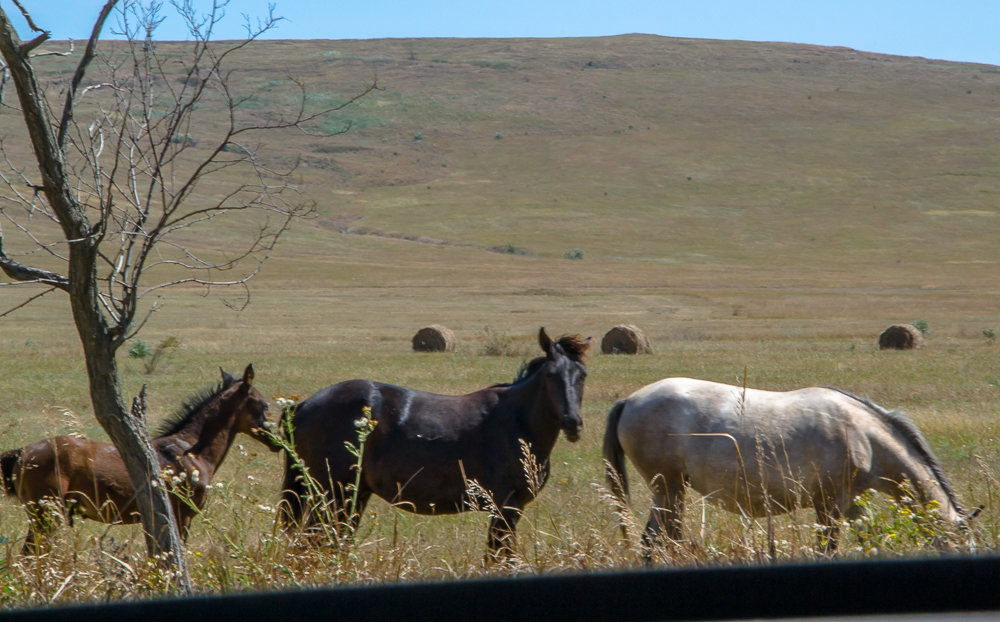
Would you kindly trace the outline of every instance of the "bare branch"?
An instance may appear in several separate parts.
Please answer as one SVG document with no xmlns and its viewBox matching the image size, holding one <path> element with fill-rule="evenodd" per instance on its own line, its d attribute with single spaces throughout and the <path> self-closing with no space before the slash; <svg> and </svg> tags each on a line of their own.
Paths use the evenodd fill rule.
<svg viewBox="0 0 1000 622">
<path fill-rule="evenodd" d="M 160 309 L 160 298 L 157 298 L 150 306 L 143 317 L 137 321 L 133 321 L 132 329 L 122 337 L 124 342 L 138 335 L 141 330 L 153 315 L 155 313 Z"/>
<path fill-rule="evenodd" d="M 22 54 L 27 55 L 33 50 L 48 40 L 50 36 L 50 32 L 45 32 L 28 41 L 21 44 L 20 49 Z"/>
<path fill-rule="evenodd" d="M 45 295 L 57 289 L 56 287 L 49 287 L 49 288 L 37 294 L 30 297 L 21 303 L 16 305 L 0 314 L 0 318 L 5 317 L 26 306 Z"/>
<path fill-rule="evenodd" d="M 37 26 L 30 14 L 19 0 L 13 0 L 13 2 L 19 10 L 26 21 L 30 29 L 35 32 L 42 33 L 49 33 L 38 26 Z"/>
<path fill-rule="evenodd" d="M 72 56 L 75 51 L 75 46 L 73 40 L 68 40 L 69 49 L 65 51 L 48 50 L 44 51 L 40 51 L 33 54 L 32 57 L 36 59 L 48 56 L 60 56 L 65 57 Z"/>
<path fill-rule="evenodd" d="M 66 129 L 73 115 L 73 109 L 77 91 L 88 67 L 94 56 L 97 43 L 104 24 L 118 0 L 108 0 L 102 9 L 95 23 L 81 59 L 78 64 L 70 86 L 67 92 L 57 136 L 57 143 L 60 148 L 64 145 Z"/>
<path fill-rule="evenodd" d="M 0 232 L 0 269 L 10 278 L 19 282 L 30 282 L 47 284 L 68 291 L 68 279 L 56 273 L 24 265 L 10 258 L 4 250 L 2 232 Z"/>
</svg>

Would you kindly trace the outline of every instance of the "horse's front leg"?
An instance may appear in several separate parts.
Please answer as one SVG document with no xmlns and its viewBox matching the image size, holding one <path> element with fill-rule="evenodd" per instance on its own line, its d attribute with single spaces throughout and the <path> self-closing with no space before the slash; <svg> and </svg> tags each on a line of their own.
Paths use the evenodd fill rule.
<svg viewBox="0 0 1000 622">
<path fill-rule="evenodd" d="M 172 507 L 181 541 L 186 543 L 190 530 L 191 525 L 195 517 L 201 514 L 201 511 L 205 504 L 207 493 L 206 483 L 202 482 L 185 484 L 181 487 L 174 488 L 172 496 Z"/>
<path fill-rule="evenodd" d="M 836 553 L 838 546 L 839 526 L 842 515 L 839 505 L 836 500 L 825 495 L 817 495 L 812 502 L 817 515 L 817 522 L 820 526 L 817 536 L 820 550 L 825 554 L 832 555 Z M 857 509 L 852 503 L 848 511 L 852 518 L 856 517 Z"/>
<path fill-rule="evenodd" d="M 488 542 L 487 563 L 491 564 L 508 560 L 513 556 L 516 542 L 516 526 L 521 517 L 522 508 L 513 506 L 505 506 L 501 511 L 499 516 L 491 516 L 488 533 Z"/>
<path fill-rule="evenodd" d="M 176 515 L 178 527 L 179 535 L 182 542 L 186 543 L 188 538 L 193 517 L 193 513 L 189 511 L 183 511 Z"/>
<path fill-rule="evenodd" d="M 345 514 L 349 514 L 347 525 L 349 529 L 347 537 L 353 540 L 358 528 L 368 502 L 373 492 L 366 487 L 364 483 L 362 483 L 357 496 L 346 503 L 347 510 Z M 351 507 L 355 502 L 356 504 Z"/>
</svg>

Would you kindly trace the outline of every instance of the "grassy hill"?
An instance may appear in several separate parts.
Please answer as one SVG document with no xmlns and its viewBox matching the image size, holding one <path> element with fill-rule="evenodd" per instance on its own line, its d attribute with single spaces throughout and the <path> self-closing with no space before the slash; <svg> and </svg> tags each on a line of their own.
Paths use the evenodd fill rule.
<svg viewBox="0 0 1000 622">
<path fill-rule="evenodd" d="M 335 254 L 344 232 L 369 233 L 388 239 L 365 241 L 403 256 L 473 255 L 469 260 L 487 269 L 536 272 L 541 259 L 562 258 L 567 250 L 582 249 L 585 260 L 578 265 L 550 267 L 577 286 L 620 284 L 624 272 L 630 286 L 682 283 L 767 287 L 949 288 L 969 278 L 984 286 L 995 271 L 993 244 L 1000 226 L 995 205 L 1000 157 L 994 147 L 1000 135 L 996 120 L 1000 78 L 997 68 L 874 55 L 841 49 L 626 36 L 595 39 L 547 40 L 406 40 L 270 43 L 272 63 L 287 53 L 303 61 L 289 71 L 305 76 L 317 99 L 335 101 L 374 75 L 383 88 L 344 113 L 352 133 L 327 141 L 303 139 L 284 145 L 287 157 L 303 157 L 310 170 L 303 177 L 320 202 L 321 218 L 302 233 L 321 254 Z M 427 285 L 442 277 L 419 270 L 404 277 L 408 284 Z M 485 253 L 502 248 L 527 254 L 511 262 Z M 243 79 L 250 83 L 262 72 L 274 78 L 279 72 L 258 66 Z M 458 274 L 447 273 L 447 280 L 470 281 L 464 260 Z"/>
<path fill-rule="evenodd" d="M 983 260 L 989 244 L 968 232 L 997 226 L 989 202 L 997 172 L 995 109 L 1000 78 L 995 68 L 870 55 L 851 50 L 626 36 L 602 39 L 461 41 L 457 40 L 288 43 L 263 44 L 296 51 L 317 98 L 335 101 L 361 80 L 376 76 L 383 89 L 345 113 L 356 130 L 328 145 L 304 140 L 287 146 L 323 172 L 317 183 L 346 193 L 321 205 L 325 215 L 355 231 L 373 231 L 485 248 L 511 244 L 534 255 L 557 257 L 578 246 L 592 259 L 705 266 L 793 266 L 802 271 L 840 273 L 831 263 L 857 265 Z"/>
<path fill-rule="evenodd" d="M 314 107 L 340 104 L 375 79 L 380 88 L 316 129 L 350 128 L 346 135 L 326 137 L 298 133 L 271 139 L 259 151 L 276 167 L 300 161 L 301 189 L 318 203 L 318 219 L 298 225 L 257 287 L 323 291 L 359 283 L 416 288 L 443 286 L 470 291 L 603 291 L 609 296 L 675 287 L 703 290 L 721 311 L 770 316 L 768 299 L 799 296 L 803 313 L 818 320 L 831 315 L 830 296 L 860 300 L 854 320 L 871 315 L 876 327 L 889 318 L 937 317 L 945 303 L 977 323 L 996 320 L 995 242 L 1000 232 L 998 207 L 1000 68 L 800 45 L 724 42 L 632 35 L 606 38 L 478 40 L 266 41 L 253 46 L 231 65 L 235 91 L 253 96 L 243 107 L 251 114 L 270 115 L 290 104 L 292 79 L 304 82 Z M 223 117 L 207 109 L 193 135 L 210 141 Z M 49 81 L 55 89 L 73 58 L 50 61 Z M 5 114 L 3 134 L 19 132 L 17 115 Z M 160 43 L 160 56 L 180 55 L 179 44 Z M 583 261 L 562 260 L 579 249 Z"/>
<path fill-rule="evenodd" d="M 997 68 L 874 55 L 841 49 L 626 36 L 599 39 L 362 41 L 267 44 L 294 51 L 312 88 L 334 100 L 374 75 L 383 89 L 345 113 L 356 131 L 328 142 L 302 139 L 287 157 L 306 157 L 308 188 L 316 188 L 322 217 L 299 232 L 305 245 L 330 268 L 315 282 L 346 286 L 361 278 L 370 284 L 433 288 L 442 285 L 472 302 L 484 289 L 504 293 L 533 292 L 534 309 L 559 310 L 570 293 L 583 320 L 626 315 L 666 338 L 665 322 L 689 316 L 764 319 L 769 333 L 786 314 L 813 319 L 822 333 L 838 319 L 861 322 L 869 332 L 890 321 L 924 318 L 939 325 L 943 313 L 973 333 L 996 318 L 995 244 L 1000 228 L 996 204 L 1000 166 L 996 117 L 1000 79 Z M 503 316 L 523 304 L 489 302 L 495 318 L 476 313 L 446 318 L 462 331 L 486 323 L 515 326 Z M 285 264 L 269 274 L 287 278 L 296 271 Z M 579 248 L 584 261 L 562 260 Z M 299 262 L 294 247 L 280 261 Z M 496 248 L 525 254 L 497 257 Z M 371 234 L 357 241 L 343 232 Z"/>
</svg>

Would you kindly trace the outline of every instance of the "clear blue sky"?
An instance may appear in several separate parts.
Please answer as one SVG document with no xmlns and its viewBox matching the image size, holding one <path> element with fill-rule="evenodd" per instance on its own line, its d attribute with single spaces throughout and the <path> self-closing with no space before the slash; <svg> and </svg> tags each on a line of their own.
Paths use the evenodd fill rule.
<svg viewBox="0 0 1000 622">
<path fill-rule="evenodd" d="M 647 33 L 667 36 L 760 41 L 778 41 L 849 47 L 873 52 L 1000 65 L 1000 0 L 620 0 L 612 3 L 605 0 L 511 0 L 489 3 L 466 0 L 352 0 L 276 0 L 275 14 L 286 18 L 267 38 L 309 38 L 334 39 L 400 37 L 542 37 L 597 36 L 630 33 Z M 50 30 L 55 39 L 85 39 L 104 0 L 22 0 L 40 26 Z M 214 39 L 237 38 L 243 36 L 244 13 L 254 18 L 267 14 L 268 0 L 230 0 L 225 21 L 217 29 Z M 170 40 L 188 38 L 182 24 L 176 19 L 168 19 L 155 34 L 157 39 Z M 10 0 L 0 0 L 0 4 L 12 18 L 19 12 Z M 207 0 L 191 0 L 196 7 L 209 7 Z M 173 17 L 173 9 L 165 2 L 163 13 Z"/>
</svg>

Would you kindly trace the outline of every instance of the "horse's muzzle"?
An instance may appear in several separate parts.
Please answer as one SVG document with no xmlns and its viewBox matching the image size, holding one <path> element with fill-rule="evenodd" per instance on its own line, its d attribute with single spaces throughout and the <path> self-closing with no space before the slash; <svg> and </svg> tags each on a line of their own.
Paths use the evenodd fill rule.
<svg viewBox="0 0 1000 622">
<path fill-rule="evenodd" d="M 579 440 L 583 428 L 582 423 L 579 422 L 570 418 L 564 418 L 561 427 L 568 441 L 575 442 Z"/>
<path fill-rule="evenodd" d="M 251 431 L 251 436 L 256 440 L 264 445 L 272 452 L 277 452 L 283 449 L 282 445 L 275 439 L 269 431 L 263 428 L 253 428 Z"/>
</svg>

